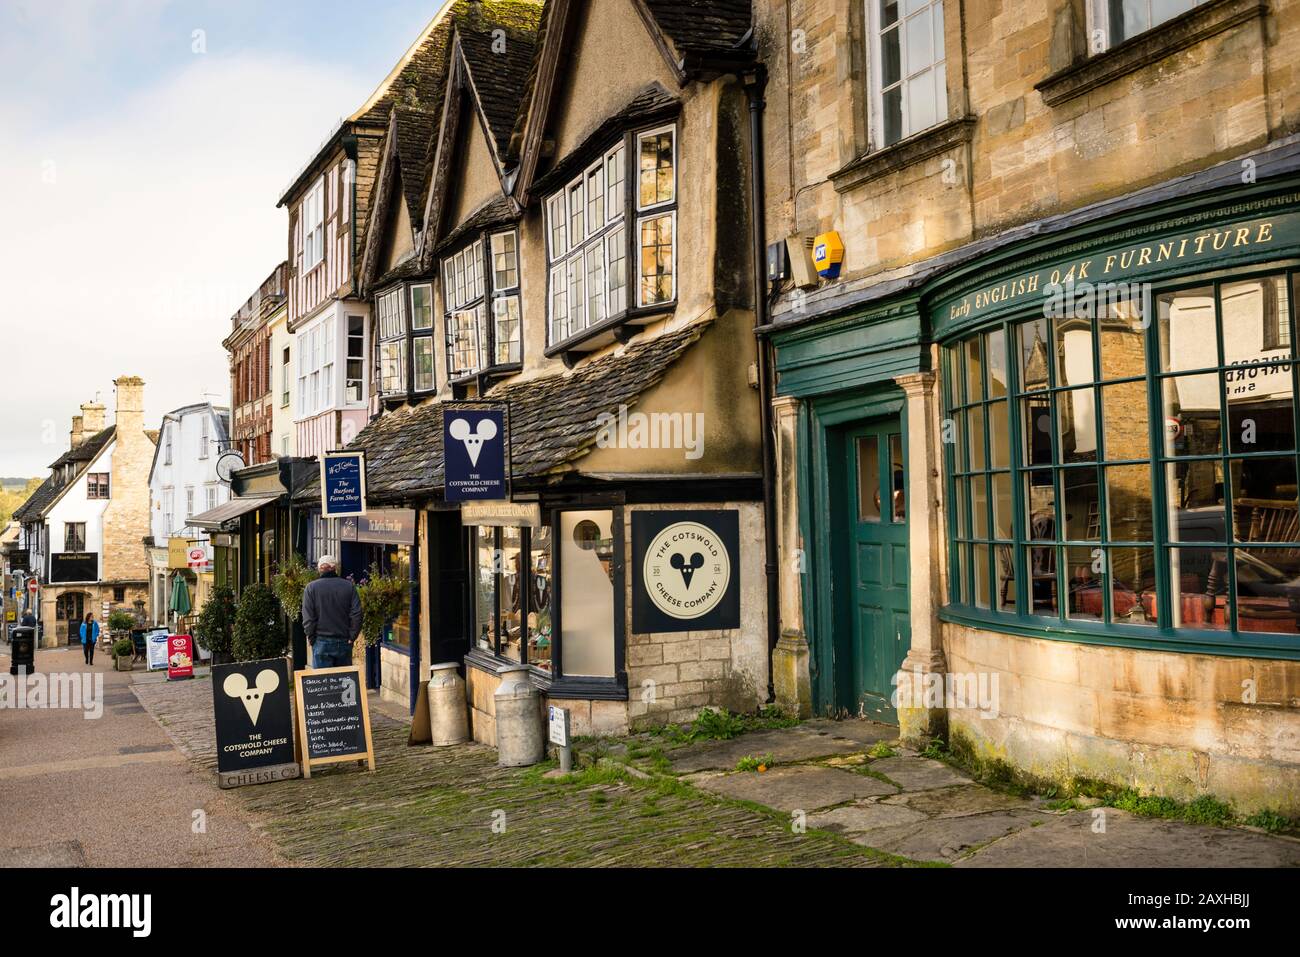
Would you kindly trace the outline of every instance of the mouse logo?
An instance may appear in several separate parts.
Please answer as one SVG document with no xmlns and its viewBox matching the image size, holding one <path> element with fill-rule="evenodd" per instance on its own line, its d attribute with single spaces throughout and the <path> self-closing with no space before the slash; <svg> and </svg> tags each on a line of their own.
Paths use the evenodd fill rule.
<svg viewBox="0 0 1300 957">
<path fill-rule="evenodd" d="M 688 563 L 681 553 L 674 552 L 671 556 L 670 561 L 671 567 L 679 571 L 683 579 L 684 585 L 688 590 L 696 570 L 702 567 L 704 562 L 703 554 L 697 552 L 693 553 Z"/>
<path fill-rule="evenodd" d="M 245 675 L 237 673 L 230 674 L 223 683 L 223 691 L 229 697 L 241 700 L 253 725 L 257 724 L 264 697 L 275 691 L 279 687 L 280 681 L 278 674 L 274 670 L 266 669 L 257 674 L 254 686 L 250 688 Z"/>
<path fill-rule="evenodd" d="M 479 421 L 476 430 L 471 428 L 470 423 L 462 418 L 456 418 L 450 423 L 449 434 L 464 445 L 472 465 L 476 466 L 485 441 L 495 438 L 497 434 L 496 422 L 489 418 L 485 418 Z"/>
</svg>

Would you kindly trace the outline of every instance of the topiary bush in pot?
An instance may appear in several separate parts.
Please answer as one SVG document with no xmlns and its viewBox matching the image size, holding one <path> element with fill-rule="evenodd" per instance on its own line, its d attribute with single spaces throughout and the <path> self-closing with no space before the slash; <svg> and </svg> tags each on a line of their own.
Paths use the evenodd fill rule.
<svg viewBox="0 0 1300 957">
<path fill-rule="evenodd" d="M 233 648 L 233 633 L 238 607 L 233 589 L 227 586 L 220 586 L 214 590 L 200 613 L 195 629 L 198 638 L 206 649 L 212 652 L 214 664 L 226 663 L 231 660 Z"/>
<path fill-rule="evenodd" d="M 233 656 L 236 661 L 248 661 L 283 656 L 287 646 L 287 632 L 281 620 L 279 604 L 272 590 L 267 585 L 253 584 L 243 589 L 239 599 L 233 631 Z"/>
</svg>

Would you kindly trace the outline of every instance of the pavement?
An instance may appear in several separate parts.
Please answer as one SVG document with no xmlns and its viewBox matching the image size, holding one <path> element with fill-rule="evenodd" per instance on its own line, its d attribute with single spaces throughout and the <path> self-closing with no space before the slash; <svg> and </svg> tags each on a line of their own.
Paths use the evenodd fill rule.
<svg viewBox="0 0 1300 957">
<path fill-rule="evenodd" d="M 370 696 L 377 771 L 353 765 L 332 765 L 302 779 L 221 791 L 216 786 L 210 679 L 169 682 L 160 674 L 112 672 L 110 659 L 88 670 L 73 651 L 40 651 L 39 669 L 103 676 L 103 716 L 88 720 L 77 710 L 23 710 L 0 713 L 0 779 L 5 825 L 0 832 L 0 866 L 618 866 L 879 867 L 936 864 L 960 867 L 1300 866 L 1300 840 L 1237 827 L 1212 827 L 1130 814 L 1111 807 L 1064 809 L 1041 797 L 983 785 L 957 767 L 899 746 L 896 728 L 861 720 L 811 720 L 792 727 L 770 727 L 720 741 L 647 733 L 624 739 L 580 742 L 577 773 L 557 777 L 553 760 L 532 768 L 499 768 L 494 750 L 475 744 L 443 748 L 407 745 L 409 721 L 404 709 Z"/>
<path fill-rule="evenodd" d="M 86 676 L 91 683 L 84 687 L 100 702 L 100 717 L 88 717 L 84 708 L 32 708 L 0 710 L 0 867 L 83 866 L 116 868 L 146 866 L 274 866 L 286 863 L 273 844 L 256 834 L 250 817 L 216 787 L 215 780 L 192 766 L 132 693 L 136 681 L 165 682 L 163 675 L 113 671 L 112 657 L 97 652 L 93 668 L 85 665 L 80 649 L 39 649 L 36 660 L 38 673 Z M 0 644 L 0 675 L 9 678 L 8 647 Z M 102 681 L 102 699 L 93 690 L 98 679 Z"/>
</svg>

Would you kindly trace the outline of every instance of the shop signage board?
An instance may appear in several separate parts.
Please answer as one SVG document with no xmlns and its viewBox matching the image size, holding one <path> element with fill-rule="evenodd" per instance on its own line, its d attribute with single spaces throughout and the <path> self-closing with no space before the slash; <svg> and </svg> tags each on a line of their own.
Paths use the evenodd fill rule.
<svg viewBox="0 0 1300 957">
<path fill-rule="evenodd" d="M 461 506 L 462 523 L 467 526 L 510 527 L 519 527 L 540 528 L 542 524 L 540 503 L 484 501 L 486 502 L 468 502 Z"/>
<path fill-rule="evenodd" d="M 352 760 L 366 760 L 370 771 L 374 771 L 374 755 L 368 706 L 359 665 L 344 667 L 295 671 L 296 696 L 298 704 L 298 731 L 301 748 L 303 777 L 310 778 L 313 766 Z"/>
<path fill-rule="evenodd" d="M 226 788 L 298 778 L 301 772 L 295 758 L 293 736 L 293 711 L 288 658 L 279 658 L 212 666 L 212 680 L 219 786 Z"/>
<path fill-rule="evenodd" d="M 50 583 L 98 582 L 98 552 L 66 552 L 51 554 Z"/>
<path fill-rule="evenodd" d="M 358 516 L 366 513 L 366 460 L 364 451 L 336 451 L 322 454 L 320 464 L 321 514 L 323 518 Z"/>
<path fill-rule="evenodd" d="M 413 509 L 371 509 L 364 515 L 342 519 L 339 524 L 339 537 L 341 541 L 377 544 L 414 545 L 416 514 Z"/>
<path fill-rule="evenodd" d="M 8 558 L 10 570 L 15 572 L 20 571 L 27 571 L 30 563 L 30 553 L 28 549 L 13 549 L 8 554 Z"/>
<path fill-rule="evenodd" d="M 570 743 L 570 715 L 569 710 L 551 705 L 548 708 L 548 739 L 550 743 L 560 747 L 568 747 Z"/>
<path fill-rule="evenodd" d="M 194 645 L 192 635 L 167 635 L 167 658 L 168 680 L 172 680 L 192 678 L 194 674 L 193 669 Z"/>
<path fill-rule="evenodd" d="M 443 412 L 444 485 L 446 501 L 509 500 L 509 435 L 508 414 L 504 406 L 496 405 L 458 403 L 446 407 Z"/>
<path fill-rule="evenodd" d="M 187 562 L 188 568 L 197 572 L 202 571 L 209 571 L 211 567 L 211 556 L 209 547 L 207 543 L 199 542 L 190 545 L 187 551 Z"/>
<path fill-rule="evenodd" d="M 739 514 L 737 510 L 639 511 L 632 512 L 633 584 L 633 632 L 650 633 L 735 629 L 740 625 L 740 593 Z"/>
<path fill-rule="evenodd" d="M 147 671 L 160 671 L 169 668 L 168 659 L 169 654 L 168 645 L 169 636 L 165 628 L 149 633 L 146 637 L 146 657 Z"/>
</svg>

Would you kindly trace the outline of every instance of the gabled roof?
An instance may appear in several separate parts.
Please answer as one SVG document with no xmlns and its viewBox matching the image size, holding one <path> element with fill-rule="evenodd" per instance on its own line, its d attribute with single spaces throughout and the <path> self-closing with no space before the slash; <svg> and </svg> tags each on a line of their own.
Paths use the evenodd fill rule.
<svg viewBox="0 0 1300 957">
<path fill-rule="evenodd" d="M 390 128 L 396 160 L 400 168 L 403 198 L 406 203 L 412 226 L 417 231 L 421 228 L 424 209 L 424 191 L 429 179 L 429 170 L 438 122 L 438 114 L 434 110 L 395 106 Z"/>
<path fill-rule="evenodd" d="M 702 61 L 711 58 L 744 56 L 743 45 L 748 38 L 751 26 L 750 0 L 639 0 L 657 27 L 684 59 L 696 58 Z"/>
<path fill-rule="evenodd" d="M 484 395 L 484 400 L 509 403 L 512 481 L 542 484 L 588 452 L 595 443 L 603 424 L 601 414 L 617 415 L 620 406 L 632 408 L 647 391 L 660 382 L 672 367 L 712 324 L 707 319 L 594 360 L 573 370 L 521 382 L 500 384 Z M 367 426 L 348 447 L 367 452 L 367 498 L 378 503 L 399 503 L 437 495 L 443 486 L 442 414 L 446 403 L 430 403 L 386 413 Z M 319 499 L 318 478 L 308 481 L 294 497 L 299 500 Z"/>
<path fill-rule="evenodd" d="M 47 511 L 59 498 L 64 490 L 75 482 L 104 448 L 115 437 L 116 427 L 110 426 L 86 439 L 77 446 L 62 455 L 50 466 L 52 473 L 22 505 L 14 511 L 12 518 L 20 522 L 31 522 L 43 518 Z M 58 470 L 68 463 L 76 466 L 70 479 L 65 482 L 60 480 Z"/>
<path fill-rule="evenodd" d="M 165 414 L 160 428 L 156 430 L 146 430 L 146 434 L 155 445 L 147 482 L 152 485 L 154 474 L 158 464 L 158 458 L 163 448 L 160 444 L 161 435 L 169 422 L 178 422 L 186 416 L 205 410 L 215 422 L 216 427 L 209 440 L 220 449 L 229 448 L 230 411 L 225 407 L 218 407 L 209 402 L 200 402 L 177 408 Z"/>
</svg>

